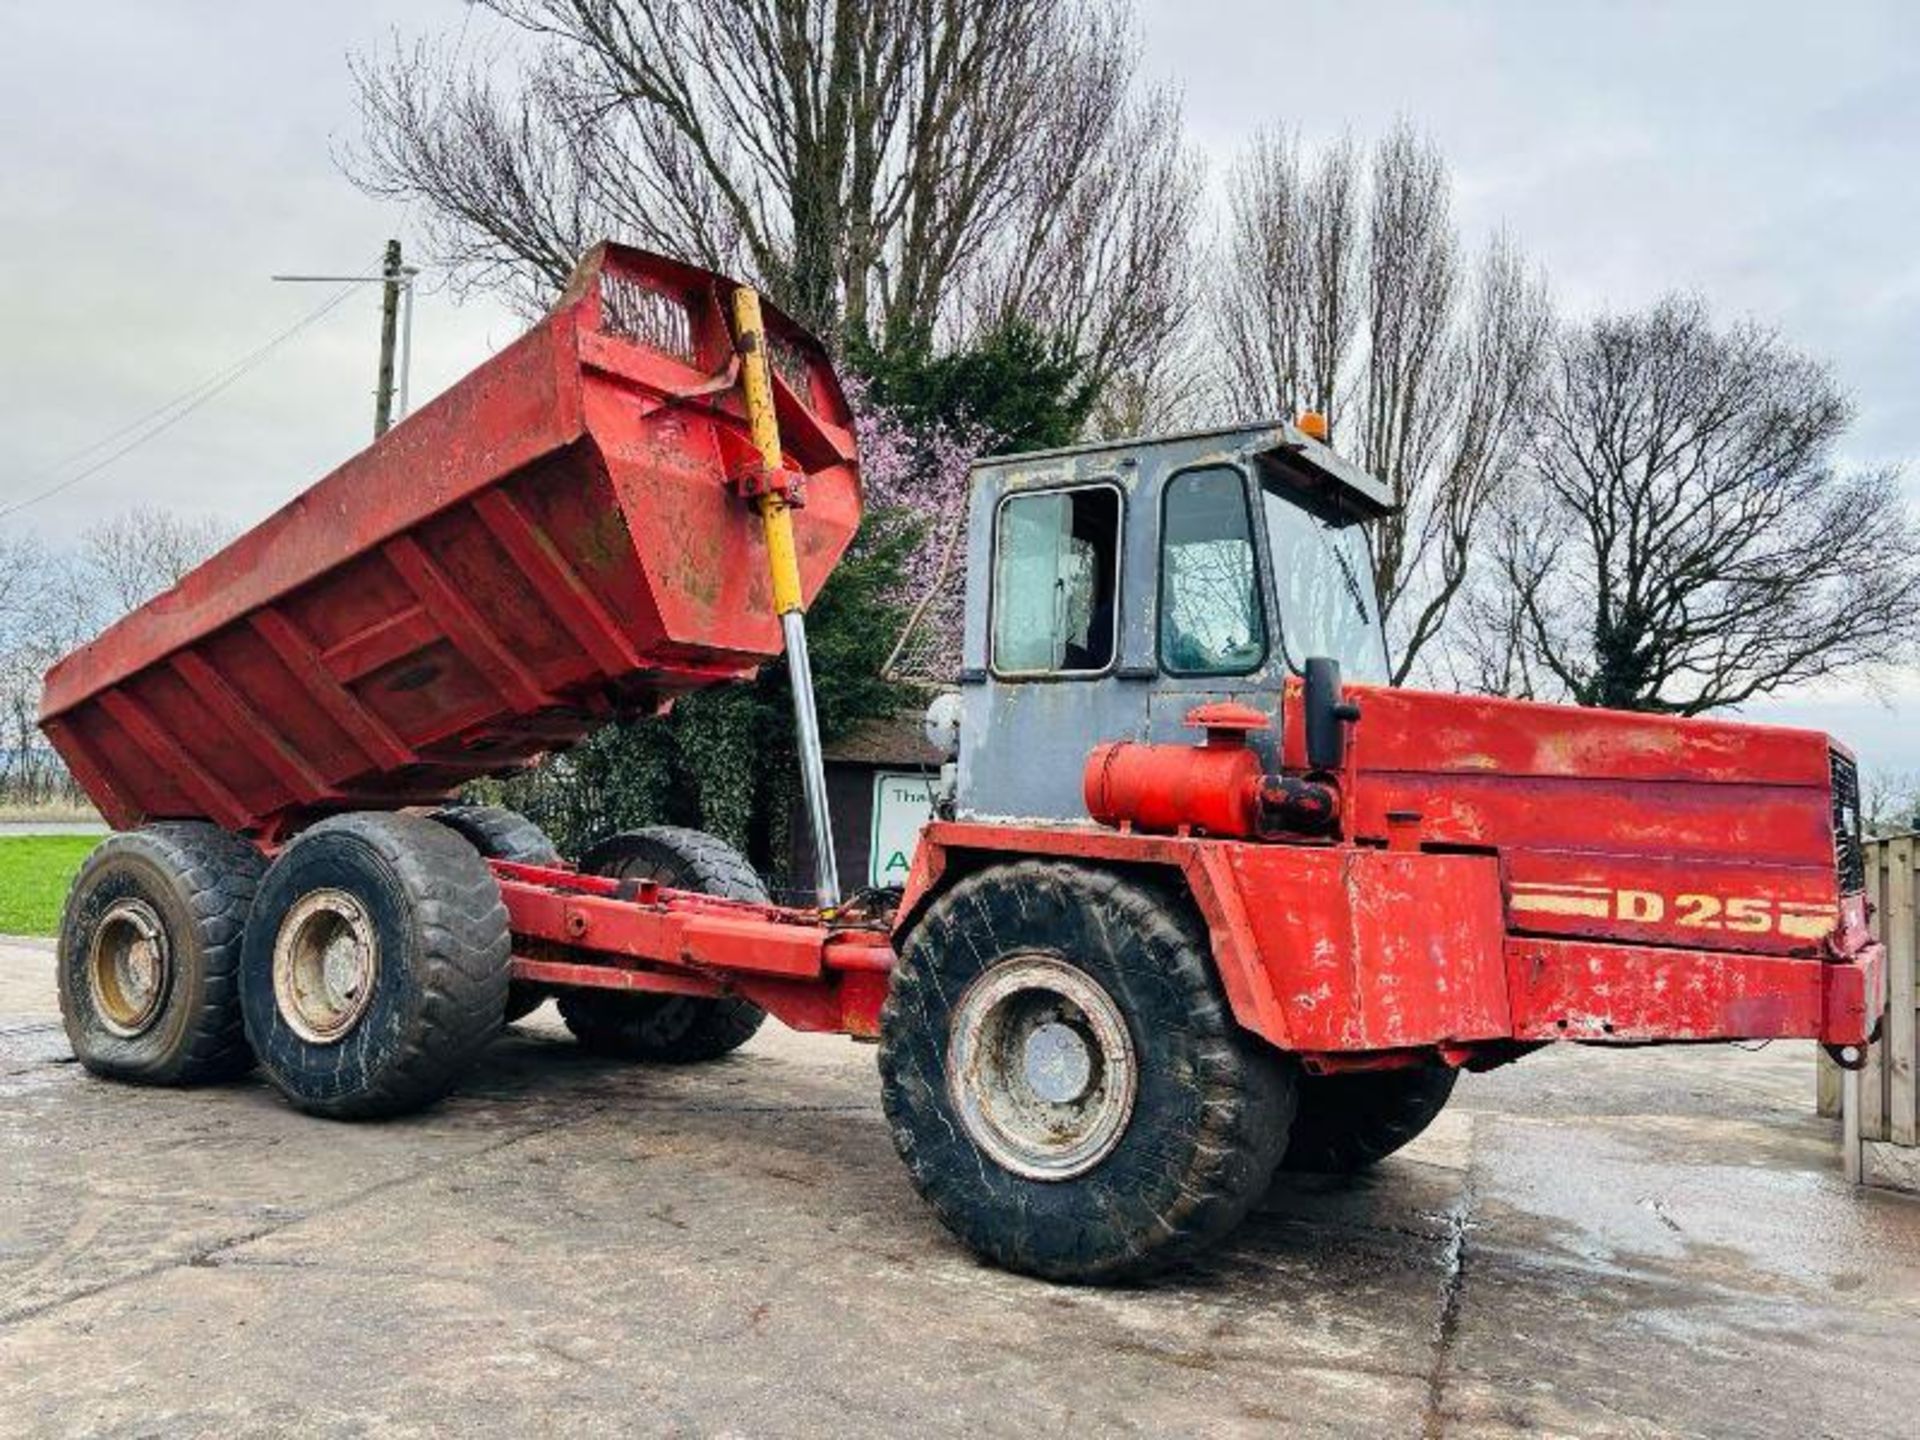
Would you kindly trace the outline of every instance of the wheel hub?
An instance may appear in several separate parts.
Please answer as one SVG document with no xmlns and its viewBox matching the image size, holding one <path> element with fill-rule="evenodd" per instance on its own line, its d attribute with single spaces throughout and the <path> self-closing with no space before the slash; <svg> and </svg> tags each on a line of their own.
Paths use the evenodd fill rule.
<svg viewBox="0 0 1920 1440">
<path fill-rule="evenodd" d="M 1073 1104 L 1084 1096 L 1092 1084 L 1094 1059 L 1087 1040 L 1069 1023 L 1050 1021 L 1037 1026 L 1028 1034 L 1024 1046 L 1024 1064 L 1026 1083 L 1039 1099 L 1050 1104 Z"/>
<path fill-rule="evenodd" d="M 971 1140 L 1000 1166 L 1027 1178 L 1060 1182 L 1087 1172 L 1105 1158 L 1124 1135 L 1137 1098 L 1138 1066 L 1122 1012 L 1107 991 L 1083 971 L 1055 955 L 1016 955 L 979 976 L 958 1000 L 950 1033 L 948 1074 L 951 1097 Z"/>
<path fill-rule="evenodd" d="M 280 1018 L 302 1039 L 313 1044 L 334 1044 L 345 1038 L 365 1015 L 375 989 L 379 967 L 379 945 L 372 919 L 358 898 L 343 890 L 321 889 L 303 896 L 287 913 L 276 938 L 273 960 L 273 984 Z"/>
<path fill-rule="evenodd" d="M 165 931 L 156 910 L 145 900 L 131 897 L 118 900 L 105 912 L 94 932 L 87 964 L 88 983 L 95 1011 L 105 1028 L 121 1038 L 135 1038 L 152 1026 L 161 1011 L 171 980 L 171 954 Z"/>
</svg>

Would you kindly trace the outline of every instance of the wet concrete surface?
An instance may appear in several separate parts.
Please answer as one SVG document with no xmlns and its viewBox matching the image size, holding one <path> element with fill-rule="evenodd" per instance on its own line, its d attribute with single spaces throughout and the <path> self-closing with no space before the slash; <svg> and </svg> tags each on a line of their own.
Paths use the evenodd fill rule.
<svg viewBox="0 0 1920 1440">
<path fill-rule="evenodd" d="M 583 1058 L 546 1011 L 506 1035 L 457 1097 L 429 1114 L 382 1125 L 341 1126 L 299 1117 L 257 1081 L 197 1093 L 125 1088 L 91 1080 L 71 1060 L 53 1010 L 48 952 L 0 944 L 0 1436 L 818 1434 L 1912 1435 L 1920 1405 L 1920 1201 L 1851 1191 L 1839 1180 L 1833 1124 L 1811 1116 L 1811 1049 L 1551 1053 L 1461 1084 L 1454 1103 L 1422 1140 L 1363 1179 L 1284 1187 L 1205 1265 L 1140 1289 L 1100 1292 L 1053 1287 L 983 1268 L 954 1245 L 912 1194 L 886 1140 L 869 1048 L 768 1030 L 731 1062 L 694 1069 L 623 1067 Z"/>
</svg>

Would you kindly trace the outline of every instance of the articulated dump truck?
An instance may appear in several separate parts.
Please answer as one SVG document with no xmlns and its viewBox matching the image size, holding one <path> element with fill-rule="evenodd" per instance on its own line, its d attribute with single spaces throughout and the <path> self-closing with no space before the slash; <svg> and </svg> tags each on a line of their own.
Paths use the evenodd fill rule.
<svg viewBox="0 0 1920 1440">
<path fill-rule="evenodd" d="M 1411 691 L 1390 686 L 1366 532 L 1391 496 L 1322 443 L 1322 427 L 1281 423 L 983 461 L 971 479 L 965 628 L 956 695 L 935 702 L 954 755 L 903 891 L 839 902 L 829 843 L 801 615 L 854 536 L 862 505 L 852 416 L 823 346 L 730 280 L 655 256 L 604 245 L 530 333 L 47 676 L 43 729 L 116 831 L 85 864 L 67 904 L 57 958 L 67 1033 L 90 1071 L 126 1081 L 189 1085 L 260 1068 L 295 1107 L 331 1118 L 391 1117 L 442 1097 L 501 1027 L 549 997 L 583 1045 L 630 1060 L 709 1062 L 743 1044 L 769 1013 L 790 1027 L 876 1040 L 886 1119 L 913 1183 L 959 1240 L 997 1264 L 1062 1281 L 1118 1281 L 1191 1255 L 1230 1231 L 1275 1179 L 1376 1163 L 1434 1120 L 1462 1069 L 1487 1070 L 1554 1042 L 1620 1046 L 1809 1036 L 1851 1063 L 1879 1020 L 1883 952 L 1867 928 L 1855 760 L 1824 734 Z M 611 836 L 570 864 L 522 817 L 451 802 L 472 777 L 509 773 L 607 723 L 752 674 L 786 649 L 820 864 L 818 905 L 776 906 L 746 860 L 710 835 L 662 826 Z"/>
</svg>

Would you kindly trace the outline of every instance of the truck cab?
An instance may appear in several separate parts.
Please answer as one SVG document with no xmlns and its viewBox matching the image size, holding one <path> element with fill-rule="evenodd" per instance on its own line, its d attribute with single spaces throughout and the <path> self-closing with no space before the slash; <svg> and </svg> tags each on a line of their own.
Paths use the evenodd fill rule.
<svg viewBox="0 0 1920 1440">
<path fill-rule="evenodd" d="M 1080 776 L 1090 745 L 1125 740 L 1175 744 L 1193 738 L 1186 717 L 1199 705 L 1225 701 L 1253 707 L 1270 721 L 1249 739 L 1270 769 L 1278 769 L 1284 683 L 1312 656 L 1336 659 L 1348 681 L 1385 683 L 1388 665 L 1366 526 L 1392 507 L 1388 489 L 1293 424 L 1273 422 L 1150 440 L 1084 446 L 995 459 L 976 468 L 971 491 L 956 813 L 963 818 L 1086 819 Z"/>
</svg>

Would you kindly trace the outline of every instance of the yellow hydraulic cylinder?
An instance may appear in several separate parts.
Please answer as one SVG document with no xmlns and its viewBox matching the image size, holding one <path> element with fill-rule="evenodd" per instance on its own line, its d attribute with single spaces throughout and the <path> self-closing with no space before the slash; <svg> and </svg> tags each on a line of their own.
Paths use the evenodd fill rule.
<svg viewBox="0 0 1920 1440">
<path fill-rule="evenodd" d="M 788 660 L 796 726 L 796 742 L 813 843 L 818 903 L 826 908 L 839 905 L 840 893 L 824 770 L 824 760 L 804 621 L 802 593 L 791 508 L 786 494 L 776 487 L 757 496 L 768 552 L 774 608 L 780 622 Z M 767 341 L 758 292 L 742 286 L 733 295 L 736 342 L 740 353 L 743 400 L 752 438 L 767 477 L 777 476 L 784 463 L 767 355 Z"/>
<path fill-rule="evenodd" d="M 766 354 L 766 339 L 758 293 L 751 288 L 739 287 L 733 295 L 737 339 L 742 355 L 742 379 L 745 407 L 753 442 L 769 475 L 777 473 L 784 462 Z M 770 566 L 775 614 L 781 616 L 802 610 L 802 594 L 790 507 L 784 494 L 773 490 L 760 496 L 757 503 L 763 522 Z"/>
</svg>

